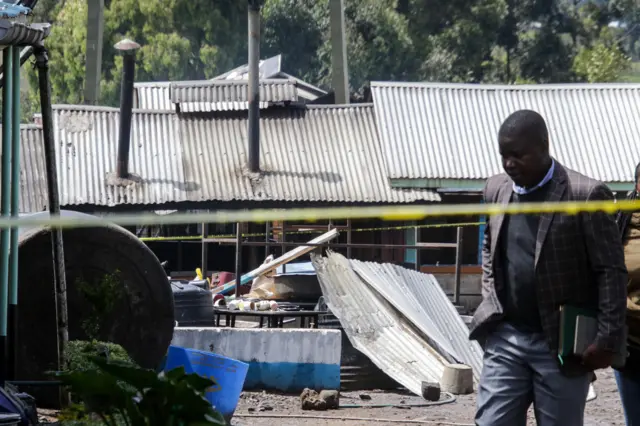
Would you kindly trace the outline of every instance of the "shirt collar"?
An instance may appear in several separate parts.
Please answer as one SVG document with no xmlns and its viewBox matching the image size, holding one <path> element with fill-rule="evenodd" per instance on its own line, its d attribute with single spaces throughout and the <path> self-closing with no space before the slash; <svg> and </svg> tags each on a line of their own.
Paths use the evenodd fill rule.
<svg viewBox="0 0 640 426">
<path fill-rule="evenodd" d="M 513 186 L 513 190 L 516 194 L 521 195 L 528 194 L 535 191 L 543 186 L 551 180 L 553 176 L 555 168 L 555 162 L 552 158 L 552 163 L 547 173 L 543 179 L 536 185 L 530 188 L 526 188 L 516 185 L 514 181 Z"/>
</svg>

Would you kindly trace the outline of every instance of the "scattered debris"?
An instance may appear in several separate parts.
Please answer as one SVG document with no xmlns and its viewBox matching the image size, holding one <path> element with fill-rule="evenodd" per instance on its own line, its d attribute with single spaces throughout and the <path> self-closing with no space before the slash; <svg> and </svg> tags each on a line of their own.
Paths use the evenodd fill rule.
<svg viewBox="0 0 640 426">
<path fill-rule="evenodd" d="M 300 396 L 302 410 L 307 410 L 322 411 L 330 409 L 339 409 L 339 392 L 332 390 L 323 390 L 319 393 L 313 390 L 307 388 L 303 390 Z"/>
<path fill-rule="evenodd" d="M 360 394 L 359 397 L 361 400 L 366 401 L 370 401 L 372 399 L 370 395 L 366 394 Z"/>
<path fill-rule="evenodd" d="M 416 395 L 422 395 L 422 382 L 436 383 L 440 381 L 446 365 L 459 362 L 458 358 L 472 358 L 479 371 L 482 363 L 482 351 L 477 343 L 468 341 L 469 330 L 440 286 L 432 276 L 390 264 L 379 264 L 350 260 L 337 253 L 329 251 L 327 257 L 312 255 L 312 261 L 316 269 L 325 299 L 331 311 L 340 321 L 352 345 L 370 359 L 377 367 Z"/>
<path fill-rule="evenodd" d="M 422 396 L 425 400 L 430 401 L 438 401 L 441 395 L 441 391 L 439 383 L 433 382 L 422 382 Z"/>
</svg>

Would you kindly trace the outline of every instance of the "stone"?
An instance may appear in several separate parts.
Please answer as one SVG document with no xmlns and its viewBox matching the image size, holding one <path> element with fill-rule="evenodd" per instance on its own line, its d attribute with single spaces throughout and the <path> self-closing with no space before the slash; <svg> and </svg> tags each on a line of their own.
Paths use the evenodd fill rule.
<svg viewBox="0 0 640 426">
<path fill-rule="evenodd" d="M 359 398 L 364 401 L 368 401 L 372 400 L 372 397 L 370 395 L 366 394 L 361 394 L 360 393 Z"/>
<path fill-rule="evenodd" d="M 313 390 L 307 388 L 303 390 L 300 396 L 302 410 L 306 410 L 323 411 L 329 409 L 337 409 L 339 406 L 339 392 L 331 390 L 324 390 L 319 393 Z"/>
<path fill-rule="evenodd" d="M 422 381 L 421 386 L 421 390 L 422 396 L 425 400 L 430 401 L 438 401 L 441 396 L 441 389 L 439 383 L 427 382 Z"/>
<path fill-rule="evenodd" d="M 322 390 L 319 394 L 320 399 L 326 402 L 327 409 L 339 409 L 339 392 L 336 390 Z"/>
<path fill-rule="evenodd" d="M 455 395 L 465 395 L 473 392 L 473 372 L 470 366 L 462 364 L 449 364 L 445 366 L 440 384 L 441 390 Z"/>
</svg>

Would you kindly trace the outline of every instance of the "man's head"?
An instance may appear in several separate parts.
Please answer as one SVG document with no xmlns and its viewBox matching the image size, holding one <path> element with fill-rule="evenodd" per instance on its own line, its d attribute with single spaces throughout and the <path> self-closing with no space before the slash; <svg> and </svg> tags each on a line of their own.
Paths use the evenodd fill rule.
<svg viewBox="0 0 640 426">
<path fill-rule="evenodd" d="M 531 187 L 539 183 L 544 177 L 550 166 L 551 160 L 549 152 L 549 142 L 547 126 L 542 116 L 535 111 L 527 110 L 519 110 L 510 115 L 503 123 L 500 128 L 498 138 L 500 154 L 502 158 L 502 164 L 505 171 L 518 186 Z"/>
<path fill-rule="evenodd" d="M 637 164 L 635 171 L 635 185 L 636 191 L 640 193 L 640 163 Z"/>
</svg>

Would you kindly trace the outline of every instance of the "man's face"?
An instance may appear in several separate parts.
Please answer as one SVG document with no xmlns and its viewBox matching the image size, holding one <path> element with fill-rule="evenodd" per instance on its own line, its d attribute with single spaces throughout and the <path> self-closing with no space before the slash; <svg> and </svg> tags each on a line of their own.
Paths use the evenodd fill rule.
<svg viewBox="0 0 640 426">
<path fill-rule="evenodd" d="M 521 137 L 505 135 L 500 135 L 499 140 L 499 149 L 502 160 L 502 165 L 505 171 L 517 185 L 527 188 L 538 184 L 542 170 L 546 165 L 547 154 L 543 143 L 529 141 Z"/>
</svg>

